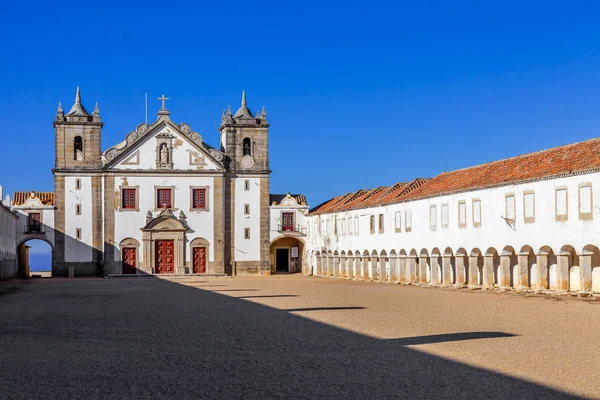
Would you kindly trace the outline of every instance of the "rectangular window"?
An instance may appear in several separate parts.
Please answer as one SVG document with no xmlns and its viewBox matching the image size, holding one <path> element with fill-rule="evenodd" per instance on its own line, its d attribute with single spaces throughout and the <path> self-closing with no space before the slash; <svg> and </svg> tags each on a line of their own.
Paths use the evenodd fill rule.
<svg viewBox="0 0 600 400">
<path fill-rule="evenodd" d="M 76 239 L 81 240 L 82 237 L 81 228 L 76 228 Z"/>
<path fill-rule="evenodd" d="M 333 220 L 334 230 L 334 235 L 336 235 L 336 237 L 339 233 L 339 222 L 336 216 L 335 216 Z"/>
<path fill-rule="evenodd" d="M 341 221 L 342 225 L 342 235 L 345 236 L 346 236 L 346 228 L 347 224 L 346 223 L 346 219 L 344 219 Z"/>
<path fill-rule="evenodd" d="M 396 212 L 395 213 L 395 231 L 397 232 L 401 232 L 401 213 L 402 212 L 398 211 Z"/>
<path fill-rule="evenodd" d="M 353 233 L 353 219 L 354 218 L 350 217 L 348 219 L 348 231 L 349 235 L 352 235 Z"/>
<path fill-rule="evenodd" d="M 172 208 L 172 203 L 171 199 L 172 191 L 171 189 L 157 189 L 157 208 Z"/>
<path fill-rule="evenodd" d="M 507 219 L 511 221 L 508 222 L 516 222 L 515 200 L 515 196 L 512 194 L 510 194 L 505 196 L 505 214 Z"/>
<path fill-rule="evenodd" d="M 441 209 L 441 225 L 442 229 L 447 229 L 449 225 L 449 205 L 447 204 L 442 204 Z"/>
<path fill-rule="evenodd" d="M 374 234 L 375 230 L 375 217 L 376 216 L 372 215 L 370 217 L 370 233 L 373 234 Z"/>
<path fill-rule="evenodd" d="M 37 233 L 41 232 L 41 213 L 35 213 L 33 212 L 28 214 L 28 233 Z"/>
<path fill-rule="evenodd" d="M 249 204 L 245 204 L 244 207 L 244 215 L 250 215 L 250 206 Z"/>
<path fill-rule="evenodd" d="M 437 206 L 435 205 L 430 205 L 430 230 L 431 230 L 435 231 L 437 228 Z"/>
<path fill-rule="evenodd" d="M 245 179 L 244 182 L 244 189 L 245 191 L 249 191 L 250 189 L 250 183 L 249 179 Z"/>
<path fill-rule="evenodd" d="M 246 239 L 250 239 L 250 228 L 245 228 L 244 231 L 244 238 Z"/>
<path fill-rule="evenodd" d="M 326 231 L 327 235 L 330 235 L 331 231 L 331 221 L 328 219 L 326 222 Z"/>
<path fill-rule="evenodd" d="M 592 188 L 590 183 L 579 184 L 579 220 L 592 220 Z"/>
<path fill-rule="evenodd" d="M 379 233 L 384 233 L 384 216 L 383 214 L 379 214 L 378 222 L 379 226 Z"/>
<path fill-rule="evenodd" d="M 405 210 L 405 232 L 411 232 L 412 228 L 412 211 L 410 210 Z"/>
<path fill-rule="evenodd" d="M 75 208 L 76 215 L 81 215 L 81 205 L 79 204 L 77 204 Z"/>
<path fill-rule="evenodd" d="M 459 201 L 458 206 L 458 218 L 459 228 L 465 228 L 467 223 L 466 220 L 466 205 L 465 201 Z"/>
<path fill-rule="evenodd" d="M 360 217 L 356 216 L 354 218 L 354 234 L 357 235 L 359 234 L 359 218 Z"/>
<path fill-rule="evenodd" d="M 282 226 L 282 230 L 285 231 L 294 231 L 294 213 L 292 212 L 282 212 L 281 216 Z"/>
<path fill-rule="evenodd" d="M 78 177 L 75 181 L 75 188 L 76 190 L 80 190 L 81 188 L 81 181 Z"/>
<path fill-rule="evenodd" d="M 121 193 L 122 199 L 122 209 L 136 209 L 136 189 L 122 189 Z"/>
<path fill-rule="evenodd" d="M 555 194 L 555 221 L 568 221 L 568 192 L 566 188 L 557 188 Z"/>
<path fill-rule="evenodd" d="M 206 189 L 204 188 L 195 188 L 193 189 L 192 190 L 192 208 L 197 210 L 200 209 L 206 209 L 206 203 L 207 205 L 206 198 Z M 249 214 L 249 210 L 247 214 L 245 215 Z M 161 190 L 163 189 L 158 189 Z"/>
<path fill-rule="evenodd" d="M 535 222 L 535 194 L 532 192 L 524 192 L 524 223 L 531 223 Z"/>
<path fill-rule="evenodd" d="M 473 226 L 476 227 L 480 227 L 481 225 L 481 201 L 478 199 L 473 199 L 472 202 L 473 222 Z"/>
</svg>

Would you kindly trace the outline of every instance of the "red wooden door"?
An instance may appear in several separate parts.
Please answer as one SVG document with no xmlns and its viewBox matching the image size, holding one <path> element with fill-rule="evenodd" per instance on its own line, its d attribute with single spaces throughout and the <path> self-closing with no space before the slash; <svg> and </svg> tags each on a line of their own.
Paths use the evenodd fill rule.
<svg viewBox="0 0 600 400">
<path fill-rule="evenodd" d="M 137 259 L 136 248 L 122 248 L 122 274 L 136 274 L 136 268 L 137 266 L 136 261 Z"/>
<path fill-rule="evenodd" d="M 202 247 L 194 247 L 193 250 L 193 273 L 206 273 L 206 248 Z"/>
<path fill-rule="evenodd" d="M 174 273 L 174 240 L 157 240 L 155 243 L 156 260 L 155 263 L 155 271 L 157 274 L 164 273 Z"/>
<path fill-rule="evenodd" d="M 282 213 L 282 225 L 283 231 L 293 231 L 294 229 L 293 213 L 289 212 L 286 212 Z"/>
</svg>

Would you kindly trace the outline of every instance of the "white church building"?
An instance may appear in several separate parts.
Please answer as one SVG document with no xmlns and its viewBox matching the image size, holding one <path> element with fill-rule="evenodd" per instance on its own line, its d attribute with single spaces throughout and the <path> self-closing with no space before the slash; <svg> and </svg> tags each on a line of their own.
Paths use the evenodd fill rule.
<svg viewBox="0 0 600 400">
<path fill-rule="evenodd" d="M 161 96 L 162 106 L 154 123 L 139 125 L 118 144 L 101 152 L 102 121 L 97 103 L 91 114 L 84 108 L 78 87 L 74 106 L 65 114 L 60 104 L 54 121 L 55 141 L 54 192 L 15 192 L 11 208 L 19 214 L 17 244 L 22 245 L 33 238 L 49 242 L 53 251 L 52 276 L 79 276 L 133 274 L 158 274 L 269 275 L 275 272 L 294 272 L 302 262 L 299 246 L 307 232 L 303 225 L 308 209 L 304 195 L 271 195 L 268 140 L 269 126 L 264 108 L 254 115 L 247 106 L 244 92 L 240 108 L 233 114 L 229 108 L 221 115 L 220 144 L 217 149 L 207 144 L 201 135 L 186 124 L 174 122 L 165 106 L 166 97 Z M 278 243 L 279 268 L 276 264 L 274 242 Z M 270 207 L 277 209 L 271 216 Z M 279 200 L 274 205 L 273 196 Z"/>
<path fill-rule="evenodd" d="M 585 293 L 600 292 L 600 138 L 441 174 L 431 179 L 416 179 L 391 186 L 353 192 L 336 197 L 312 209 L 307 219 L 308 228 L 306 273 L 322 276 L 411 284 L 509 288 L 581 292 Z"/>
</svg>

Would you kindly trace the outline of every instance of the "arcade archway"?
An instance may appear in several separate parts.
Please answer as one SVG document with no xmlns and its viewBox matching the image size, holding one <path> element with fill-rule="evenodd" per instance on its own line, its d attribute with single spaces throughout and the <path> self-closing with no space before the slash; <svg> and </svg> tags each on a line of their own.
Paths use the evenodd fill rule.
<svg viewBox="0 0 600 400">
<path fill-rule="evenodd" d="M 32 277 L 51 277 L 52 275 L 54 260 L 54 252 L 51 244 L 44 239 L 36 238 L 23 240 L 17 247 L 18 261 L 18 278 L 25 279 Z"/>
<path fill-rule="evenodd" d="M 270 253 L 272 273 L 296 273 L 302 271 L 302 257 L 304 249 L 304 243 L 298 238 L 284 236 L 278 238 L 271 243 L 270 249 Z"/>
</svg>

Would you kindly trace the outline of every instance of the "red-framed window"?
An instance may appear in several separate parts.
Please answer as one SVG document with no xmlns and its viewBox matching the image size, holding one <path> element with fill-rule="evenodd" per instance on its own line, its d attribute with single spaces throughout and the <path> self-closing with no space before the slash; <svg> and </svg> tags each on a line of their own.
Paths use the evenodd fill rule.
<svg viewBox="0 0 600 400">
<path fill-rule="evenodd" d="M 136 189 L 122 189 L 122 208 L 125 209 L 135 209 L 136 207 Z"/>
<path fill-rule="evenodd" d="M 172 208 L 171 198 L 171 189 L 157 189 L 157 203 L 158 207 L 156 208 Z"/>
<path fill-rule="evenodd" d="M 284 231 L 293 231 L 294 229 L 294 213 L 292 212 L 283 212 L 282 215 L 282 227 Z"/>
<path fill-rule="evenodd" d="M 205 209 L 206 207 L 206 189 L 192 189 L 192 208 L 197 209 Z"/>
</svg>

